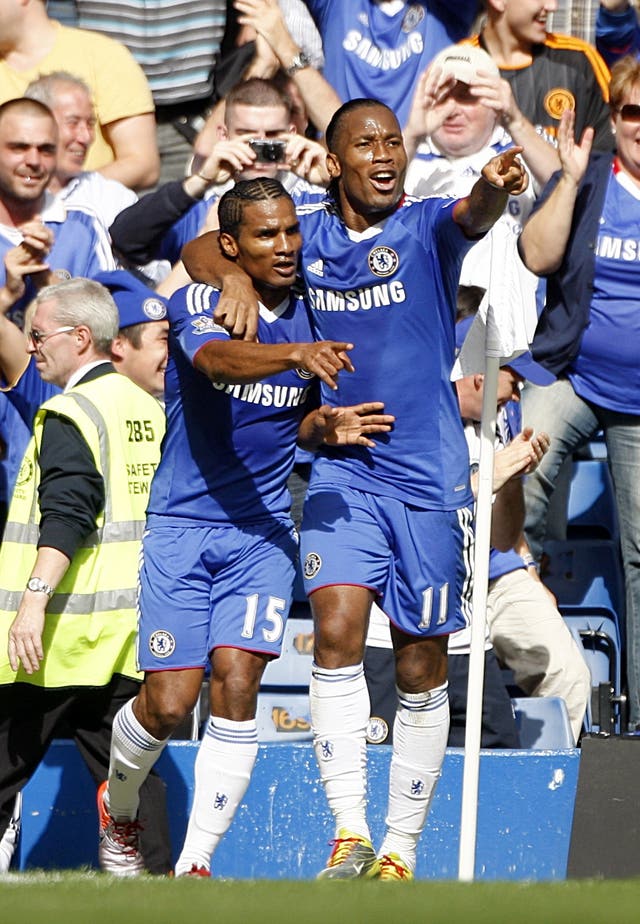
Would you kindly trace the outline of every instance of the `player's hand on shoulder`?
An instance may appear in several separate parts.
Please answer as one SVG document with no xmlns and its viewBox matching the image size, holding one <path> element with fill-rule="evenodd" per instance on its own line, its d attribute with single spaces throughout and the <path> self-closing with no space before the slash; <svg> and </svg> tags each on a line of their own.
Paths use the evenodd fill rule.
<svg viewBox="0 0 640 924">
<path fill-rule="evenodd" d="M 249 341 L 255 341 L 257 336 L 259 309 L 254 289 L 249 280 L 245 283 L 238 279 L 234 284 L 232 293 L 229 289 L 223 288 L 217 305 L 214 311 L 214 321 L 228 331 L 233 338 Z"/>
</svg>

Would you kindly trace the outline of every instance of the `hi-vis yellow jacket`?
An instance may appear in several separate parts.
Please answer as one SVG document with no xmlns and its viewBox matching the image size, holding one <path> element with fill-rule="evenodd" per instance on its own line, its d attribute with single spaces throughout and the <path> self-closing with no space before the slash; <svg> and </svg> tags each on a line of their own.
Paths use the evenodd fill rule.
<svg viewBox="0 0 640 924">
<path fill-rule="evenodd" d="M 164 411 L 156 400 L 120 373 L 109 372 L 50 399 L 37 412 L 33 432 L 14 489 L 0 555 L 0 685 L 17 680 L 48 688 L 106 685 L 115 673 L 139 679 L 135 664 L 136 613 L 135 609 L 138 561 L 150 483 L 158 462 L 165 425 Z M 43 639 L 44 659 L 38 671 L 28 676 L 22 668 L 16 673 L 11 670 L 7 654 L 8 633 L 36 558 L 39 529 L 38 487 L 40 478 L 38 460 L 46 414 L 50 412 L 66 417 L 76 425 L 91 450 L 97 470 L 102 474 L 105 486 L 105 507 L 97 521 L 97 528 L 76 551 L 69 568 L 47 606 Z"/>
</svg>

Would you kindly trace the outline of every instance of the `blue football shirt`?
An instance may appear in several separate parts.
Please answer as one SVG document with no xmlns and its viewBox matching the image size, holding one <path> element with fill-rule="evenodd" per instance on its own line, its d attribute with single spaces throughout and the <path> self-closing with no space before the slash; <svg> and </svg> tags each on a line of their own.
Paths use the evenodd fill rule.
<svg viewBox="0 0 640 924">
<path fill-rule="evenodd" d="M 330 199 L 298 209 L 303 236 L 301 271 L 306 283 L 316 338 L 354 343 L 351 357 L 356 373 L 341 373 L 336 393 L 322 387 L 322 402 L 333 405 L 351 405 L 365 401 L 384 401 L 386 412 L 396 416 L 393 432 L 375 437 L 376 450 L 359 447 L 323 448 L 314 467 L 313 481 L 340 482 L 376 494 L 392 496 L 421 508 L 451 510 L 471 503 L 467 450 L 455 391 L 449 377 L 454 358 L 454 325 L 457 285 L 462 259 L 472 244 L 453 219 L 454 199 L 417 199 L 405 196 L 398 208 L 386 220 L 361 235 L 347 229 Z"/>
<path fill-rule="evenodd" d="M 343 102 L 360 97 L 372 97 L 386 103 L 395 113 L 401 125 L 405 124 L 418 78 L 441 49 L 466 37 L 477 11 L 476 0 L 458 0 L 454 3 L 437 0 L 420 0 L 406 3 L 392 14 L 386 12 L 373 0 L 306 0 L 322 36 L 325 59 L 324 76 L 331 83 Z"/>
<path fill-rule="evenodd" d="M 569 370 L 569 378 L 577 394 L 584 399 L 611 410 L 633 414 L 640 414 L 640 367 L 638 363 L 638 345 L 640 341 L 640 314 L 638 298 L 640 283 L 640 198 L 632 183 L 614 169 L 610 176 L 598 232 L 592 297 L 588 324 L 583 334 L 578 355 Z"/>
<path fill-rule="evenodd" d="M 165 379 L 165 399 L 167 426 L 160 462 L 152 484 L 148 509 L 150 525 L 188 522 L 215 525 L 257 523 L 275 516 L 289 516 L 290 500 L 286 482 L 293 464 L 297 432 L 315 378 L 300 370 L 290 370 L 252 384 L 228 385 L 213 383 L 193 366 L 196 355 L 209 340 L 227 340 L 229 335 L 212 320 L 220 292 L 206 285 L 192 284 L 174 293 L 169 302 L 169 359 Z M 271 312 L 261 305 L 258 332 L 260 343 L 307 342 L 314 340 L 304 300 L 292 296 Z"/>
<path fill-rule="evenodd" d="M 46 260 L 51 270 L 66 278 L 81 276 L 91 278 L 101 271 L 115 269 L 115 263 L 106 231 L 93 215 L 81 209 L 67 208 L 56 202 L 48 200 L 40 220 L 53 232 L 54 242 Z M 0 285 L 4 284 L 6 276 L 4 257 L 7 251 L 16 246 L 23 239 L 19 229 L 11 229 L 0 225 Z M 25 294 L 11 308 L 8 315 L 22 327 L 25 310 L 38 292 L 31 278 L 27 277 Z"/>
</svg>

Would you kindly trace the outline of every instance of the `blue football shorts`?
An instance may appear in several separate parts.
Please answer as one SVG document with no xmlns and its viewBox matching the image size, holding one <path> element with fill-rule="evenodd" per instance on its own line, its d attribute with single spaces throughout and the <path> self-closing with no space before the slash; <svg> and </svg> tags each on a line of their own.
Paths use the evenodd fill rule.
<svg viewBox="0 0 640 924">
<path fill-rule="evenodd" d="M 429 637 L 449 634 L 470 624 L 473 551 L 472 508 L 465 507 L 452 511 L 434 511 L 408 506 L 396 498 L 374 495 L 341 485 L 316 484 L 308 493 L 304 507 L 300 542 L 301 558 L 305 589 L 307 596 L 322 587 L 340 585 L 363 586 L 378 594 L 378 604 L 400 630 L 410 635 Z"/>
<path fill-rule="evenodd" d="M 151 671 L 206 667 L 212 650 L 217 647 L 231 647 L 276 656 L 280 654 L 285 623 L 291 603 L 297 553 L 297 538 L 291 522 L 274 519 L 270 522 L 244 526 L 198 527 L 154 526 L 146 531 L 142 542 L 138 594 L 138 665 L 140 670 Z"/>
</svg>

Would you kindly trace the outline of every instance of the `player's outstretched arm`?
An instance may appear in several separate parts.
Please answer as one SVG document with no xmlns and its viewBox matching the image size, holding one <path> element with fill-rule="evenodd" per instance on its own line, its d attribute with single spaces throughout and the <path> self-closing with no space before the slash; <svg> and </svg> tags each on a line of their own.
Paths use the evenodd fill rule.
<svg viewBox="0 0 640 924">
<path fill-rule="evenodd" d="M 509 195 L 519 195 L 527 188 L 529 180 L 527 172 L 518 156 L 523 151 L 521 147 L 516 146 L 491 159 L 482 170 L 482 174 L 467 197 L 458 201 L 454 208 L 454 219 L 463 229 L 466 236 L 470 238 L 481 236 L 491 228 L 502 214 L 506 205 Z"/>
<path fill-rule="evenodd" d="M 190 276 L 194 281 L 207 283 L 221 289 L 221 296 L 214 314 L 214 320 L 235 337 L 248 341 L 254 341 L 257 335 L 258 315 L 258 301 L 250 278 L 243 270 L 225 256 L 220 248 L 218 231 L 209 231 L 186 244 L 181 253 L 182 262 Z"/>
<path fill-rule="evenodd" d="M 338 446 L 347 445 L 359 445 L 375 449 L 375 442 L 368 438 L 368 434 L 385 433 L 392 430 L 395 417 L 389 414 L 384 414 L 384 402 L 368 402 L 357 405 L 345 407 L 332 407 L 323 405 L 308 414 L 301 423 L 298 434 L 298 443 L 303 449 L 314 450 L 323 444 Z"/>
<path fill-rule="evenodd" d="M 211 340 L 196 353 L 194 365 L 213 381 L 228 384 L 243 384 L 257 381 L 290 369 L 301 369 L 317 377 L 332 389 L 337 389 L 336 379 L 342 370 L 353 372 L 354 368 L 347 354 L 354 344 L 329 341 L 306 343 L 263 344 L 241 340 Z"/>
</svg>

